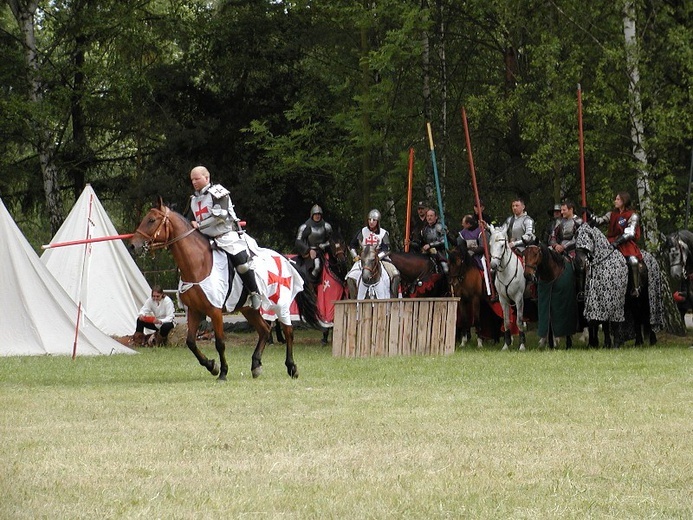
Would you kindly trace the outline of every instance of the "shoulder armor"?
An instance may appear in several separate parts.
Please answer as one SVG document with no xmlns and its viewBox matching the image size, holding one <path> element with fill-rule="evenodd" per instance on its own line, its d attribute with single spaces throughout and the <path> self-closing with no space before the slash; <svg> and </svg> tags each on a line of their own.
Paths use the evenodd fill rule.
<svg viewBox="0 0 693 520">
<path fill-rule="evenodd" d="M 226 188 L 219 184 L 215 184 L 210 187 L 208 191 L 212 197 L 216 198 L 216 199 L 225 197 L 226 196 L 230 194 L 230 193 Z"/>
</svg>

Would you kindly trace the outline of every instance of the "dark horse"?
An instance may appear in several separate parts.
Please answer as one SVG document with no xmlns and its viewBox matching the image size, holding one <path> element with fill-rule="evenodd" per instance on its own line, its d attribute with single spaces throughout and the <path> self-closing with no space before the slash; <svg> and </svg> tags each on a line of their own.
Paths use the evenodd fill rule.
<svg viewBox="0 0 693 520">
<path fill-rule="evenodd" d="M 663 306 L 661 296 L 661 279 L 656 259 L 646 251 L 642 251 L 643 261 L 648 271 L 641 276 L 641 289 L 638 296 L 631 296 L 632 282 L 629 277 L 625 258 L 618 250 L 614 249 L 600 230 L 584 224 L 578 229 L 576 262 L 586 273 L 584 318 L 587 320 L 590 331 L 590 346 L 598 346 L 596 335 L 596 328 L 600 322 L 605 323 L 605 341 L 608 347 L 607 326 L 610 326 L 615 346 L 619 346 L 625 341 L 634 337 L 636 346 L 643 344 L 643 332 L 647 335 L 651 345 L 656 343 L 655 327 L 660 327 L 663 323 Z"/>
<path fill-rule="evenodd" d="M 457 312 L 456 327 L 456 338 L 464 348 L 467 340 L 471 339 L 471 328 L 475 327 L 477 331 L 477 346 L 482 348 L 482 341 L 480 333 L 480 323 L 481 305 L 484 298 L 484 284 L 481 272 L 466 251 L 466 247 L 462 250 L 452 249 L 449 254 L 449 269 L 448 278 L 450 285 L 450 291 L 453 296 L 460 298 Z"/>
<path fill-rule="evenodd" d="M 322 268 L 320 274 L 317 278 L 312 275 L 309 268 L 305 257 L 299 255 L 294 257 L 297 269 L 303 277 L 307 279 L 310 290 L 316 295 L 318 307 L 318 316 L 323 333 L 322 344 L 327 345 L 330 330 L 333 326 L 334 312 L 334 301 L 344 299 L 347 295 L 345 278 L 348 271 L 347 252 L 346 244 L 342 236 L 338 231 L 334 231 L 331 238 L 327 242 L 327 246 L 325 250 L 318 249 L 318 255 L 320 255 Z M 280 333 L 278 328 L 277 333 L 278 340 L 281 341 Z"/>
<path fill-rule="evenodd" d="M 559 254 L 544 244 L 528 246 L 524 252 L 524 272 L 526 279 L 537 282 L 538 302 L 538 327 L 539 345 L 543 346 L 547 341 L 551 348 L 558 345 L 558 338 L 566 337 L 566 348 L 572 347 L 572 336 L 576 331 L 578 320 L 577 305 L 573 267 L 564 255 Z"/>
<path fill-rule="evenodd" d="M 213 252 L 208 238 L 192 227 L 191 223 L 181 215 L 171 210 L 159 198 L 159 204 L 148 212 L 130 240 L 130 249 L 136 253 L 143 251 L 168 248 L 180 270 L 181 284 L 185 286 L 180 292 L 180 299 L 187 308 L 187 329 L 186 343 L 201 365 L 221 381 L 226 381 L 228 369 L 225 353 L 224 328 L 222 312 L 223 301 L 218 307 L 211 303 L 201 284 L 210 277 L 213 269 Z M 286 293 L 292 285 L 295 289 L 303 286 L 303 280 L 286 258 L 270 250 L 257 248 L 260 253 L 253 259 L 256 263 L 256 278 L 260 276 L 260 272 L 266 272 L 267 280 L 258 280 L 263 303 L 279 315 L 286 341 L 286 354 L 285 363 L 289 377 L 298 378 L 298 368 L 293 359 L 293 330 L 288 309 L 292 298 Z M 239 310 L 258 334 L 258 341 L 252 356 L 251 372 L 254 378 L 262 373 L 261 357 L 269 336 L 270 327 L 258 311 L 247 305 L 247 290 L 234 291 L 240 282 L 235 275 L 234 280 L 226 294 L 228 307 L 235 295 L 234 310 Z M 206 357 L 196 346 L 196 333 L 199 325 L 206 315 L 211 318 L 215 336 L 215 346 L 220 358 L 219 363 Z M 313 326 L 318 325 L 314 295 L 308 291 L 302 291 L 295 295 L 299 311 L 306 322 Z M 262 271 L 260 261 L 266 259 L 270 266 Z"/>
<path fill-rule="evenodd" d="M 438 297 L 447 296 L 449 289 L 447 279 L 444 273 L 440 272 L 439 268 L 433 258 L 429 255 L 412 252 L 390 252 L 389 257 L 391 261 L 398 270 L 400 274 L 400 279 L 403 295 L 407 297 L 417 298 L 428 297 Z"/>
<path fill-rule="evenodd" d="M 678 309 L 683 319 L 687 311 L 693 308 L 693 233 L 687 230 L 680 230 L 670 234 L 666 237 L 665 246 L 668 255 L 670 267 L 670 275 L 673 281 L 678 282 L 679 288 L 674 298 Z"/>
</svg>

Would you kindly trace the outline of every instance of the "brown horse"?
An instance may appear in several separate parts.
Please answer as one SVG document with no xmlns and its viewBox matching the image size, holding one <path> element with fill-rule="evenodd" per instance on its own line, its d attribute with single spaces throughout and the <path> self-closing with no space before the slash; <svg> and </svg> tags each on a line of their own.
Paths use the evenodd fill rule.
<svg viewBox="0 0 693 520">
<path fill-rule="evenodd" d="M 168 248 L 180 270 L 181 282 L 187 288 L 180 291 L 180 299 L 187 308 L 187 330 L 186 344 L 200 363 L 221 381 L 226 381 L 228 369 L 225 353 L 224 328 L 222 311 L 223 303 L 217 306 L 211 303 L 200 283 L 210 278 L 213 267 L 213 252 L 208 238 L 194 228 L 187 219 L 165 206 L 160 197 L 158 206 L 151 209 L 144 218 L 130 240 L 130 249 L 136 253 L 143 251 Z M 284 316 L 288 315 L 288 306 L 285 314 L 281 308 L 271 306 L 272 301 L 276 304 L 285 300 L 283 291 L 290 287 L 303 287 L 303 283 L 297 271 L 290 266 L 287 259 L 269 250 L 261 249 L 263 253 L 271 254 L 271 262 L 275 262 L 279 273 L 267 271 L 268 283 L 258 283 L 263 297 L 263 303 Z M 261 359 L 271 329 L 259 312 L 247 304 L 247 289 L 233 291 L 232 287 L 238 287 L 238 277 L 234 275 L 234 283 L 230 283 L 226 303 L 228 309 L 231 299 L 236 298 L 234 310 L 239 310 L 258 334 L 258 341 L 252 356 L 251 371 L 253 378 L 258 377 L 262 371 Z M 219 363 L 206 357 L 196 346 L 196 332 L 205 315 L 211 318 L 215 336 L 215 346 L 220 358 Z M 283 319 L 282 327 L 286 341 L 286 354 L 285 363 L 289 377 L 298 378 L 298 368 L 293 359 L 293 329 L 290 319 Z M 315 300 L 309 291 L 301 291 L 296 296 L 299 311 L 306 322 L 313 326 L 317 324 Z"/>
<path fill-rule="evenodd" d="M 479 326 L 481 302 L 484 296 L 483 281 L 481 272 L 466 253 L 456 250 L 452 250 L 449 255 L 449 271 L 448 276 L 452 295 L 460 298 L 457 315 L 456 328 L 457 332 L 456 336 L 464 347 L 467 340 L 471 338 L 471 328 L 475 327 L 477 331 L 477 346 L 482 348 L 482 340 L 479 334 Z"/>
<path fill-rule="evenodd" d="M 414 298 L 435 297 L 441 297 L 449 294 L 449 289 L 447 280 L 445 274 L 439 272 L 434 259 L 431 256 L 413 252 L 390 252 L 388 255 L 392 263 L 399 270 L 403 295 Z"/>
<path fill-rule="evenodd" d="M 538 325 L 539 345 L 544 346 L 547 341 L 551 348 L 558 345 L 558 337 L 566 337 L 566 348 L 570 348 L 572 344 L 572 335 L 577 331 L 578 315 L 574 272 L 571 264 L 566 257 L 556 252 L 544 244 L 538 246 L 532 245 L 527 247 L 524 252 L 524 269 L 525 277 L 529 280 L 537 282 L 538 302 Z"/>
</svg>

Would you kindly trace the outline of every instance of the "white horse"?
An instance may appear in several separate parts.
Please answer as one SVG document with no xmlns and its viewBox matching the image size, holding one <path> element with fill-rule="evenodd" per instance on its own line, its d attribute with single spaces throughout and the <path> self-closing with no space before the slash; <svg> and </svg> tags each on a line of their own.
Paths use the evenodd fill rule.
<svg viewBox="0 0 693 520">
<path fill-rule="evenodd" d="M 491 229 L 490 245 L 491 269 L 495 274 L 494 283 L 503 312 L 505 335 L 503 350 L 508 350 L 512 346 L 511 323 L 511 305 L 515 303 L 516 313 L 516 323 L 520 333 L 520 340 L 519 351 L 525 351 L 525 325 L 523 320 L 524 302 L 523 298 L 526 283 L 522 263 L 519 258 L 511 249 L 504 229 Z"/>
</svg>

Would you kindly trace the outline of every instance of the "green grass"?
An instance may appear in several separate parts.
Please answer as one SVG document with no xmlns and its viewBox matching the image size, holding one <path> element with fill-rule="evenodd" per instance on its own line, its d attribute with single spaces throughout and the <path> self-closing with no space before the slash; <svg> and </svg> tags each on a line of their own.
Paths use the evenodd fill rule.
<svg viewBox="0 0 693 520">
<path fill-rule="evenodd" d="M 692 375 L 688 342 L 681 338 L 665 340 L 660 347 L 562 351 L 501 352 L 495 347 L 469 347 L 448 357 L 412 357 L 340 360 L 318 344 L 318 333 L 298 331 L 295 357 L 302 377 L 291 381 L 284 370 L 282 346 L 269 347 L 264 356 L 264 375 L 256 381 L 250 377 L 250 334 L 231 335 L 230 361 L 229 382 L 219 385 L 184 348 L 141 349 L 141 355 L 88 358 L 0 358 L 0 519 L 71 518 L 475 518 L 693 518 Z M 208 342 L 204 352 L 215 355 Z"/>
</svg>

